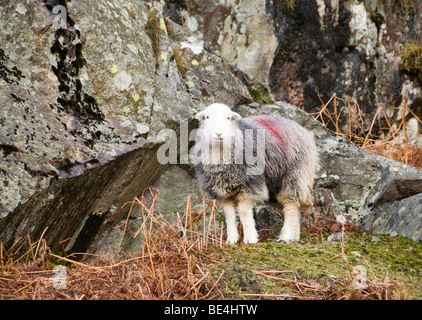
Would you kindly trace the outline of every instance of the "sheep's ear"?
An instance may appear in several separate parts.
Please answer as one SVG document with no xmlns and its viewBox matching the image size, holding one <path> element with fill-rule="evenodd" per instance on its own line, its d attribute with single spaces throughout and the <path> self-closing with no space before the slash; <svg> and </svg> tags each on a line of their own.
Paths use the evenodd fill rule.
<svg viewBox="0 0 422 320">
<path fill-rule="evenodd" d="M 240 120 L 242 118 L 238 113 L 234 112 L 232 112 L 231 119 L 231 120 L 236 121 Z"/>
<path fill-rule="evenodd" d="M 195 118 L 200 121 L 206 120 L 205 119 L 205 115 L 203 111 L 200 112 L 195 115 Z"/>
</svg>

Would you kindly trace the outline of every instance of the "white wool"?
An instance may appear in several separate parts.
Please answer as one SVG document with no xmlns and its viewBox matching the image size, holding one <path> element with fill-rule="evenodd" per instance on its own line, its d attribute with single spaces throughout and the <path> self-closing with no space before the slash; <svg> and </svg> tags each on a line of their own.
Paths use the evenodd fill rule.
<svg viewBox="0 0 422 320">
<path fill-rule="evenodd" d="M 241 119 L 240 115 L 232 111 L 227 105 L 216 103 L 211 105 L 206 109 L 196 115 L 196 119 L 201 120 L 201 125 L 198 134 L 201 138 L 201 143 L 196 145 L 197 151 L 201 150 L 201 161 L 204 163 L 211 163 L 216 164 L 221 163 L 227 163 L 231 161 L 231 152 L 232 144 L 236 138 L 240 137 L 238 127 L 232 123 Z"/>
<path fill-rule="evenodd" d="M 244 232 L 243 243 L 258 243 L 258 236 L 253 215 L 253 207 L 256 202 L 271 200 L 271 204 L 284 210 L 284 225 L 279 240 L 286 242 L 299 241 L 300 233 L 300 206 L 307 207 L 312 205 L 311 193 L 314 177 L 318 162 L 318 152 L 312 134 L 292 121 L 280 117 L 264 116 L 246 118 L 241 120 L 241 116 L 223 104 L 215 103 L 197 114 L 195 118 L 200 121 L 195 148 L 195 154 L 200 158 L 196 165 L 197 171 L 197 177 L 202 189 L 217 199 L 217 204 L 225 213 L 227 228 L 227 243 L 232 244 L 236 243 L 239 238 L 236 222 L 236 206 Z M 256 169 L 263 169 L 248 171 L 255 160 L 252 150 L 256 150 Z M 259 139 L 263 130 L 268 139 Z M 254 136 L 249 134 L 252 129 Z"/>
<path fill-rule="evenodd" d="M 235 131 L 237 127 L 232 125 L 232 121 L 236 121 L 241 119 L 240 115 L 234 112 L 227 106 L 219 103 L 216 103 L 211 105 L 206 109 L 196 115 L 196 119 L 202 120 L 201 128 L 204 132 L 210 139 L 217 140 L 224 140 L 224 138 L 229 138 L 235 135 Z"/>
</svg>

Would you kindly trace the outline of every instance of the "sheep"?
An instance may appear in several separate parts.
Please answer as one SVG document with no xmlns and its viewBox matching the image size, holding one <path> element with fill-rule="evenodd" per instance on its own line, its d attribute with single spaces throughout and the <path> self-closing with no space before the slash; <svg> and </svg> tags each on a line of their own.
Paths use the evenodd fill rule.
<svg viewBox="0 0 422 320">
<path fill-rule="evenodd" d="M 312 206 L 311 194 L 315 175 L 318 165 L 318 151 L 312 134 L 295 122 L 281 117 L 272 115 L 252 116 L 243 118 L 224 104 L 214 103 L 194 116 L 199 122 L 194 150 L 196 176 L 201 191 L 216 199 L 217 207 L 224 212 L 227 229 L 227 244 L 236 244 L 239 239 L 236 221 L 236 206 L 242 224 L 245 244 L 257 243 L 259 239 L 253 216 L 253 207 L 258 202 L 265 202 L 284 211 L 284 224 L 279 237 L 279 241 L 287 243 L 298 241 L 300 237 L 300 208 L 306 209 Z"/>
</svg>

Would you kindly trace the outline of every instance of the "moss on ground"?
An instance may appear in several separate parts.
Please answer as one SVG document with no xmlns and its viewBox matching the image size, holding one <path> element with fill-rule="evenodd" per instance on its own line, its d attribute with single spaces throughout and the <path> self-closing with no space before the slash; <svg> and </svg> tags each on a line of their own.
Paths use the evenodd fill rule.
<svg viewBox="0 0 422 320">
<path fill-rule="evenodd" d="M 340 243 L 332 243 L 314 237 L 300 243 L 289 245 L 271 242 L 266 242 L 247 246 L 243 245 L 214 249 L 203 258 L 208 262 L 209 269 L 216 278 L 222 274 L 222 289 L 227 299 L 250 299 L 256 297 L 272 297 L 269 295 L 288 296 L 297 296 L 298 292 L 297 282 L 306 283 L 317 293 L 319 287 L 324 292 L 319 299 L 327 298 L 327 287 L 346 283 L 352 288 L 353 279 L 352 268 L 359 266 L 364 267 L 368 281 L 376 283 L 398 283 L 406 285 L 395 288 L 396 292 L 391 294 L 392 298 L 422 299 L 422 243 L 413 241 L 400 236 L 393 237 L 377 235 L 380 241 L 371 241 L 372 235 L 363 235 L 348 238 L 344 245 L 344 253 L 347 257 L 346 261 L 340 258 L 342 250 Z M 407 296 L 414 287 L 416 288 Z M 319 298 L 317 295 L 311 298 Z"/>
</svg>

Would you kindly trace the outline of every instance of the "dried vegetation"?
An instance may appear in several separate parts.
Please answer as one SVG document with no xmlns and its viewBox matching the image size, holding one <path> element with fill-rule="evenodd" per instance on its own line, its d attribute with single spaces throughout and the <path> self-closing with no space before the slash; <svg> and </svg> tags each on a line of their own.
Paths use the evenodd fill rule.
<svg viewBox="0 0 422 320">
<path fill-rule="evenodd" d="M 159 214 L 154 213 L 154 203 L 158 195 L 155 191 L 147 189 L 153 196 L 152 204 L 147 208 L 143 197 L 134 199 L 130 206 L 127 222 L 135 206 L 140 206 L 143 222 L 139 230 L 130 230 L 126 223 L 124 232 L 143 240 L 143 249 L 132 256 L 116 257 L 90 255 L 89 262 L 77 258 L 78 254 L 53 254 L 43 238 L 33 243 L 29 237 L 19 240 L 10 248 L 0 247 L 1 258 L 0 271 L 0 299 L 65 299 L 69 300 L 118 299 L 132 300 L 183 299 L 406 299 L 412 296 L 415 289 L 420 296 L 419 287 L 413 279 L 410 284 L 400 282 L 387 272 L 381 280 L 375 275 L 383 270 L 372 266 L 364 257 L 360 258 L 371 272 L 364 280 L 364 285 L 360 286 L 359 278 L 353 265 L 357 263 L 350 253 L 350 243 L 354 238 L 358 239 L 363 233 L 351 223 L 340 223 L 328 215 L 322 215 L 312 211 L 306 213 L 302 240 L 296 246 L 274 243 L 275 235 L 256 245 L 245 246 L 242 242 L 235 246 L 226 246 L 223 224 L 213 201 L 203 203 L 203 211 L 193 211 L 188 197 L 186 212 L 179 214 L 175 222 L 171 224 L 161 219 Z M 58 264 L 66 267 L 65 288 L 55 286 Z M 326 235 L 339 231 L 343 235 L 338 243 L 325 244 Z M 420 245 L 416 249 L 408 248 L 411 259 L 420 259 L 422 255 Z M 419 273 L 413 261 L 404 264 L 407 274 Z M 382 260 L 383 256 L 375 256 L 372 261 Z M 398 257 L 396 251 L 392 258 Z M 390 266 L 391 261 L 384 262 Z"/>
<path fill-rule="evenodd" d="M 1 246 L 0 299 L 128 299 L 218 299 L 224 296 L 217 285 L 219 280 L 212 277 L 209 272 L 203 270 L 200 262 L 197 257 L 200 250 L 205 250 L 210 246 L 221 246 L 221 235 L 216 228 L 215 207 L 213 201 L 207 205 L 211 210 L 208 218 L 205 228 L 200 228 L 197 223 L 204 213 L 192 213 L 189 198 L 187 212 L 172 225 L 161 219 L 154 212 L 154 201 L 151 207 L 147 208 L 142 199 L 135 198 L 131 204 L 128 219 L 134 206 L 140 206 L 143 217 L 143 224 L 133 235 L 142 237 L 144 242 L 143 250 L 132 256 L 126 257 L 92 256 L 89 263 L 83 263 L 76 259 L 78 254 L 62 256 L 51 253 L 43 238 L 33 243 L 29 238 L 21 239 L 8 249 Z M 67 268 L 66 289 L 55 289 L 53 285 L 56 264 L 64 264 Z M 149 190 L 155 200 L 159 193 Z"/>
<path fill-rule="evenodd" d="M 404 45 L 401 60 L 403 67 L 409 72 L 414 72 L 418 74 L 422 73 L 422 43 L 414 42 L 406 42 Z"/>
<path fill-rule="evenodd" d="M 390 120 L 383 108 L 379 107 L 371 120 L 362 110 L 357 102 L 353 97 L 346 102 L 334 95 L 325 103 L 321 101 L 323 106 L 314 114 L 316 119 L 322 122 L 323 125 L 333 130 L 334 133 L 348 140 L 369 151 L 374 153 L 396 161 L 422 168 L 422 145 L 414 145 L 410 143 L 407 131 L 407 115 L 410 115 L 417 119 L 419 126 L 422 126 L 422 121 L 404 102 L 399 111 L 399 120 L 394 122 Z M 344 117 L 344 113 L 347 120 L 347 126 L 340 126 L 340 117 Z M 339 106 L 341 103 L 345 112 L 341 114 Z"/>
</svg>

